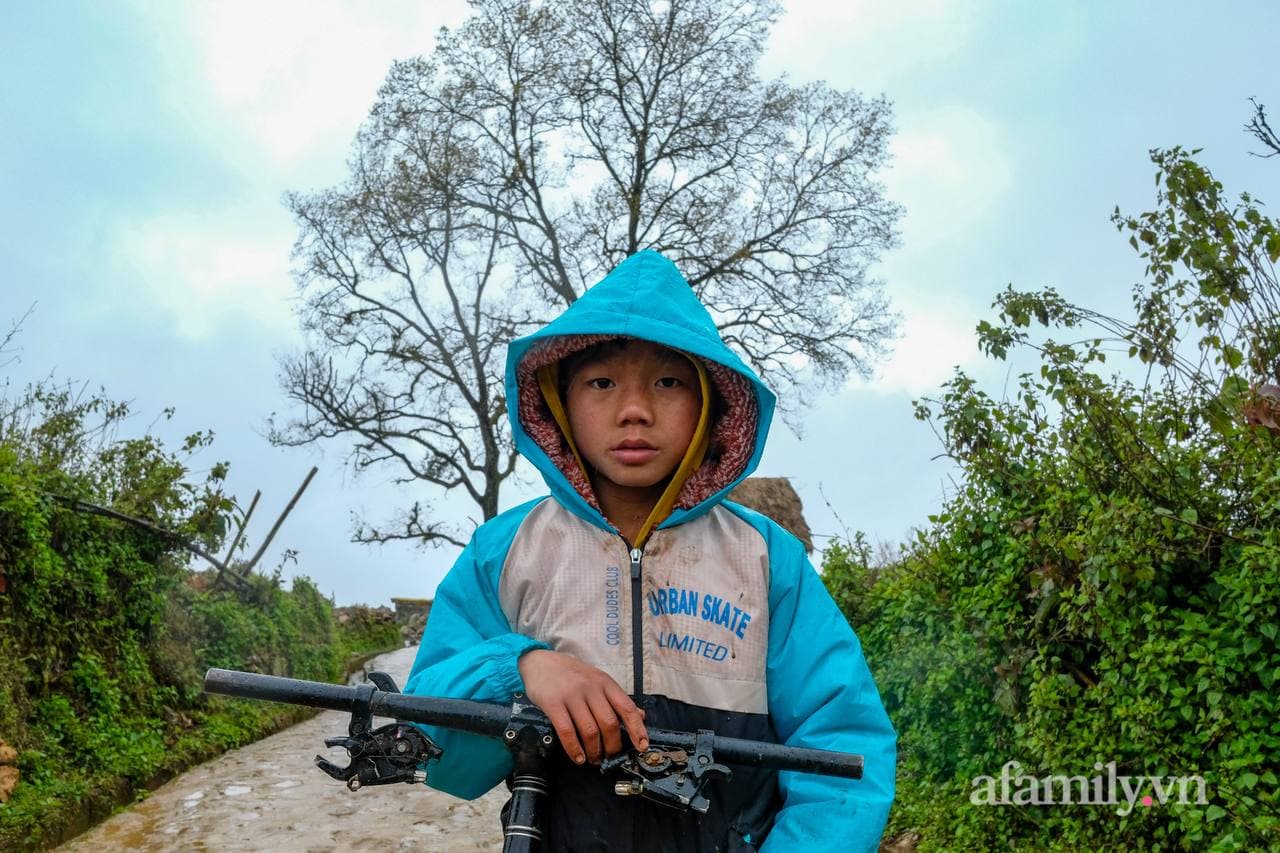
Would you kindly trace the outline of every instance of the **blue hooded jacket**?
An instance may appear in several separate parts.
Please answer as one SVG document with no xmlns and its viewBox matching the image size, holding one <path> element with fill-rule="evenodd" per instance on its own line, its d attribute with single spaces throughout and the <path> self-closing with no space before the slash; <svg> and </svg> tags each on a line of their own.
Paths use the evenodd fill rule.
<svg viewBox="0 0 1280 853">
<path fill-rule="evenodd" d="M 516 448 L 540 470 L 552 494 L 511 509 L 479 527 L 438 590 L 406 692 L 505 703 L 524 687 L 516 664 L 523 653 L 541 647 L 573 654 L 610 674 L 628 691 L 643 678 L 647 725 L 674 728 L 712 727 L 723 734 L 773 739 L 791 745 L 859 753 L 865 757 L 864 777 L 858 781 L 791 772 L 754 776 L 735 770 L 735 784 L 758 792 L 725 788 L 729 842 L 716 835 L 687 847 L 682 839 L 694 829 L 631 828 L 633 841 L 686 849 L 756 849 L 764 835 L 764 850 L 875 850 L 887 820 L 895 789 L 896 737 L 852 629 L 829 596 L 798 540 L 771 520 L 724 498 L 760 461 L 775 403 L 774 395 L 721 340 L 713 320 L 673 264 L 654 251 L 629 257 L 548 326 L 510 344 L 506 372 L 506 393 Z M 531 377 L 538 364 L 612 336 L 644 339 L 694 356 L 709 367 L 721 396 L 731 400 L 706 470 L 657 529 L 646 548 L 644 585 L 627 590 L 627 545 L 599 510 L 588 485 L 567 475 L 563 449 Z M 428 768 L 431 786 L 470 800 L 488 791 L 513 769 L 508 751 L 496 740 L 427 727 L 446 755 Z M 597 777 L 565 789 L 584 792 L 613 787 Z M 636 616 L 643 638 L 638 649 L 629 641 Z M 586 847 L 580 827 L 573 842 L 560 842 L 567 848 Z M 573 820 L 602 820 L 597 811 L 581 811 Z M 729 447 L 749 425 L 747 447 Z"/>
</svg>

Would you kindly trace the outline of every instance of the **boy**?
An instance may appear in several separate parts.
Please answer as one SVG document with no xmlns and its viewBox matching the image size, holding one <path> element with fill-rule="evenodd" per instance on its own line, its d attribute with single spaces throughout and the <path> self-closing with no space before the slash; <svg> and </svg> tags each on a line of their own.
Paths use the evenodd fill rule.
<svg viewBox="0 0 1280 853">
<path fill-rule="evenodd" d="M 894 794 L 896 739 L 855 636 L 809 565 L 800 542 L 769 519 L 723 499 L 758 464 L 775 403 L 773 395 L 720 339 L 713 322 L 675 266 L 654 251 L 629 257 L 546 328 L 510 344 L 505 388 L 516 446 L 542 473 L 552 495 L 515 508 L 482 525 L 440 586 L 406 692 L 506 703 L 521 689 L 549 716 L 565 748 L 554 770 L 544 850 L 875 850 Z M 734 767 L 731 782 L 713 784 L 707 815 L 683 814 L 637 797 L 619 797 L 593 764 L 621 750 L 624 729 L 639 748 L 647 746 L 645 725 L 680 730 L 714 729 L 716 734 L 864 754 L 866 767 L 861 781 Z M 446 757 L 429 768 L 429 785 L 470 800 L 486 792 L 512 770 L 509 754 L 497 740 L 433 729 Z"/>
</svg>

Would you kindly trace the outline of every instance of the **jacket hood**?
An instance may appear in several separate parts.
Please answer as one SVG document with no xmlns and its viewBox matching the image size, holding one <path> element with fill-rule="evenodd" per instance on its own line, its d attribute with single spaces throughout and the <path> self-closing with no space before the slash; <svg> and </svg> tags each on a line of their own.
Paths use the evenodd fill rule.
<svg viewBox="0 0 1280 853">
<path fill-rule="evenodd" d="M 505 388 L 516 449 L 538 468 L 555 499 L 572 512 L 600 527 L 612 529 L 601 513 L 592 489 L 546 404 L 536 376 L 539 369 L 598 342 L 621 337 L 642 339 L 694 356 L 704 366 L 724 409 L 711 427 L 711 446 L 704 461 L 682 486 L 673 511 L 658 527 L 674 526 L 706 512 L 755 469 L 761 457 L 777 399 L 750 368 L 720 338 L 714 322 L 674 264 L 655 251 L 648 249 L 626 259 L 546 327 L 510 343 L 506 365 Z"/>
</svg>

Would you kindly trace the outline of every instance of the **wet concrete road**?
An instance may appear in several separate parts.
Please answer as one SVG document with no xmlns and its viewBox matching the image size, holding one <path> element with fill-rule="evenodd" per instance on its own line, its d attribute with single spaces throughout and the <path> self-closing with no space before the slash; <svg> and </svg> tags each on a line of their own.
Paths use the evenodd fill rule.
<svg viewBox="0 0 1280 853">
<path fill-rule="evenodd" d="M 467 852 L 501 850 L 499 811 L 508 796 L 504 785 L 472 803 L 420 786 L 396 785 L 364 788 L 354 794 L 313 766 L 313 756 L 320 752 L 341 766 L 348 761 L 343 749 L 323 750 L 323 738 L 344 735 L 349 715 L 325 711 L 313 719 L 193 769 L 156 790 L 150 797 L 61 847 L 69 853 L 110 850 L 162 851 L 267 850 L 275 851 L 400 850 Z M 371 661 L 368 668 L 385 670 L 403 685 L 417 648 L 397 650 Z"/>
</svg>

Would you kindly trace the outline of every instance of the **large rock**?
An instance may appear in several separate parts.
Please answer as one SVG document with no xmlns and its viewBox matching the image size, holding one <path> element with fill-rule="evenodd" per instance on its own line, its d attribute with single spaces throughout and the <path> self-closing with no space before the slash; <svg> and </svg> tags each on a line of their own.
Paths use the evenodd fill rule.
<svg viewBox="0 0 1280 853">
<path fill-rule="evenodd" d="M 426 613 L 418 612 L 409 615 L 407 620 L 401 626 L 400 631 L 406 645 L 418 645 L 421 641 L 422 637 L 428 617 Z"/>
</svg>

